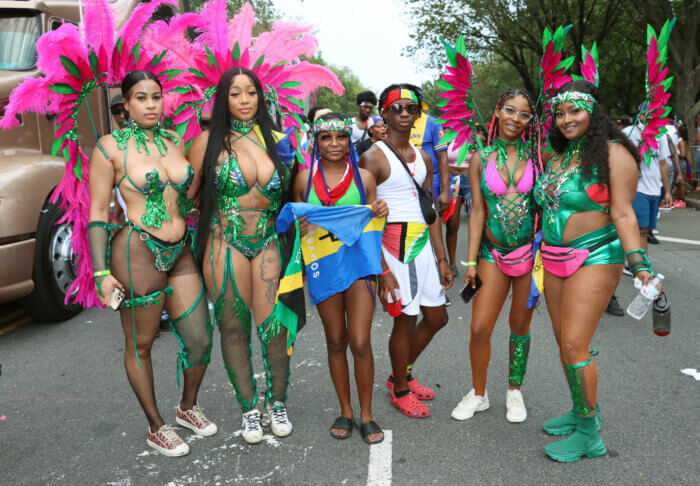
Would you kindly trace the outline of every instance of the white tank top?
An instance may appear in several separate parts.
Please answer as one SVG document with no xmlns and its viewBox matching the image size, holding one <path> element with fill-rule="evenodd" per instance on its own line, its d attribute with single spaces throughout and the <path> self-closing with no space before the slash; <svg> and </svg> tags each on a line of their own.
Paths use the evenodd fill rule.
<svg viewBox="0 0 700 486">
<path fill-rule="evenodd" d="M 389 210 L 388 222 L 412 222 L 425 224 L 425 220 L 422 214 L 417 190 L 412 178 L 403 166 L 403 164 L 382 141 L 374 144 L 381 149 L 389 163 L 391 172 L 388 178 L 377 186 L 377 198 L 383 199 L 387 203 Z M 409 143 L 415 153 L 415 161 L 407 165 L 418 185 L 422 185 L 427 175 L 427 169 L 419 149 Z"/>
</svg>

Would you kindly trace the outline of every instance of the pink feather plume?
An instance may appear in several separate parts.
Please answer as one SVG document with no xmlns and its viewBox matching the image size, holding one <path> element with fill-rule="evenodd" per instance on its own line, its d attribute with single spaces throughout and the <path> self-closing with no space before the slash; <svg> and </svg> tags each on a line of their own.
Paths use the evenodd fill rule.
<svg viewBox="0 0 700 486">
<path fill-rule="evenodd" d="M 18 126 L 20 122 L 17 116 L 27 112 L 46 113 L 52 113 L 57 109 L 60 97 L 49 90 L 45 78 L 41 77 L 40 78 L 26 77 L 23 82 L 12 90 L 9 97 L 9 103 L 5 108 L 5 113 L 3 118 L 0 122 L 0 129 L 8 130 Z"/>
<path fill-rule="evenodd" d="M 298 58 L 302 56 L 309 57 L 313 56 L 318 47 L 318 43 L 315 37 L 309 34 L 313 26 L 309 25 L 303 25 L 278 21 L 274 25 L 270 32 L 262 33 L 256 40 L 251 52 L 253 58 L 257 58 L 263 54 L 265 57 L 265 62 L 274 65 L 283 60 L 288 60 Z"/>
<path fill-rule="evenodd" d="M 95 51 L 99 51 L 100 47 L 104 48 L 106 52 L 110 52 L 113 48 L 115 27 L 114 20 L 114 13 L 111 6 L 107 0 L 84 0 L 83 5 L 83 23 L 82 27 L 86 44 L 92 47 Z"/>
</svg>

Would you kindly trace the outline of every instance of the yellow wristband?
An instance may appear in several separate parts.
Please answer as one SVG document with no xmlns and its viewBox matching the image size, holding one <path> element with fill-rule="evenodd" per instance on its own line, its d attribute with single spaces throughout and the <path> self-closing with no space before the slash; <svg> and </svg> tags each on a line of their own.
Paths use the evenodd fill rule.
<svg viewBox="0 0 700 486">
<path fill-rule="evenodd" d="M 111 275 L 111 272 L 108 268 L 107 270 L 99 271 L 97 271 L 93 273 L 93 277 L 97 277 Z"/>
<path fill-rule="evenodd" d="M 467 261 L 466 264 L 466 266 L 476 266 L 479 264 L 475 261 Z"/>
</svg>

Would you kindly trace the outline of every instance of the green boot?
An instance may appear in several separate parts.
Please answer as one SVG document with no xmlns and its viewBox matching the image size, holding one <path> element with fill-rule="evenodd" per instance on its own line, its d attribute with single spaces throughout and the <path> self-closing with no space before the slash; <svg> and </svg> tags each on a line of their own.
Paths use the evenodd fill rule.
<svg viewBox="0 0 700 486">
<path fill-rule="evenodd" d="M 572 410 L 561 416 L 555 417 L 544 422 L 542 427 L 544 431 L 551 435 L 558 436 L 570 435 L 576 429 L 578 415 Z M 596 430 L 600 431 L 601 427 L 600 422 L 596 415 Z"/>
<path fill-rule="evenodd" d="M 607 452 L 604 444 L 597 431 L 597 419 L 595 415 L 589 416 L 577 416 L 577 424 L 575 430 L 570 436 L 566 438 L 548 445 L 545 448 L 545 453 L 551 458 L 560 462 L 575 462 L 585 455 L 590 458 L 602 456 Z"/>
</svg>

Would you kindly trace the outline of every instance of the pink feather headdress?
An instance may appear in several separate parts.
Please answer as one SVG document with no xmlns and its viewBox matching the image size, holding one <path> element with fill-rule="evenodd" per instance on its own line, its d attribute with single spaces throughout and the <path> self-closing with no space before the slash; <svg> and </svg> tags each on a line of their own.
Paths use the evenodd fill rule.
<svg viewBox="0 0 700 486">
<path fill-rule="evenodd" d="M 232 19 L 228 17 L 226 0 L 209 0 L 197 15 L 185 14 L 171 20 L 170 25 L 176 27 L 172 40 L 176 41 L 166 54 L 164 60 L 171 68 L 184 70 L 180 85 L 176 90 L 181 96 L 181 104 L 175 112 L 173 125 L 187 145 L 201 130 L 199 123 L 202 111 L 213 95 L 217 84 L 222 74 L 231 67 L 243 67 L 252 70 L 260 79 L 265 95 L 278 108 L 283 131 L 294 130 L 290 140 L 297 152 L 297 161 L 306 166 L 306 154 L 298 150 L 300 142 L 299 134 L 303 126 L 301 118 L 304 106 L 300 98 L 320 87 L 328 87 L 336 94 L 340 94 L 345 90 L 336 75 L 328 68 L 300 59 L 312 57 L 317 48 L 317 40 L 309 33 L 312 27 L 277 21 L 270 32 L 262 33 L 254 40 L 252 32 L 256 20 L 252 6 L 248 2 Z M 146 34 L 146 46 L 158 50 L 162 48 L 157 33 L 166 27 L 157 21 Z M 187 26 L 194 26 L 200 35 L 192 42 L 185 40 L 184 31 Z"/>
<path fill-rule="evenodd" d="M 475 104 L 472 92 L 472 79 L 473 70 L 467 58 L 464 38 L 460 35 L 454 48 L 441 39 L 445 48 L 449 64 L 446 68 L 447 73 L 443 74 L 437 84 L 443 91 L 439 94 L 443 99 L 437 105 L 443 112 L 438 120 L 443 126 L 445 133 L 440 143 L 449 143 L 454 141 L 453 149 L 458 150 L 457 157 L 457 164 L 461 165 L 469 153 L 475 150 L 473 127 L 475 122 Z"/>
<path fill-rule="evenodd" d="M 583 45 L 581 47 L 581 56 L 582 62 L 580 63 L 581 76 L 576 75 L 572 75 L 573 80 L 585 80 L 590 82 L 597 87 L 599 85 L 598 54 L 597 44 L 595 40 L 590 51 Z"/>
<path fill-rule="evenodd" d="M 0 128 L 10 130 L 19 124 L 16 115 L 28 112 L 49 113 L 56 114 L 56 127 L 52 155 L 62 154 L 66 162 L 64 176 L 51 196 L 51 202 L 58 203 L 66 212 L 60 221 L 73 223 L 72 248 L 77 258 L 77 278 L 67 293 L 66 302 L 76 293 L 75 300 L 85 307 L 99 306 L 94 286 L 92 265 L 87 230 L 90 202 L 88 179 L 89 159 L 79 144 L 77 123 L 78 113 L 88 95 L 101 86 L 119 84 L 128 72 L 144 69 L 154 73 L 163 84 L 165 108 L 172 114 L 178 94 L 168 94 L 181 83 L 177 78 L 183 72 L 165 68 L 162 52 L 145 53 L 140 44 L 143 27 L 156 9 L 165 4 L 176 5 L 175 0 L 156 0 L 137 6 L 123 28 L 115 35 L 114 13 L 108 0 L 84 0 L 84 17 L 81 29 L 71 24 L 63 24 L 57 29 L 41 36 L 37 42 L 37 66 L 43 75 L 38 78 L 27 77 L 11 94 L 4 118 L 0 122 Z"/>
<path fill-rule="evenodd" d="M 670 98 L 670 87 L 673 80 L 673 76 L 667 77 L 668 71 L 667 63 L 668 49 L 668 41 L 676 19 L 665 21 L 658 37 L 651 25 L 647 25 L 647 41 L 648 45 L 647 56 L 646 85 L 646 97 L 639 114 L 645 114 L 645 123 L 641 137 L 640 154 L 643 161 L 649 166 L 651 162 L 651 150 L 659 150 L 657 139 L 666 132 L 665 126 L 673 122 L 667 116 L 672 109 L 667 105 Z"/>
<path fill-rule="evenodd" d="M 565 27 L 559 26 L 553 33 L 546 27 L 543 34 L 543 53 L 540 64 L 540 92 L 537 103 L 543 109 L 541 119 L 540 117 L 541 136 L 545 139 L 552 122 L 551 109 L 551 100 L 555 94 L 559 87 L 573 80 L 566 72 L 572 65 L 575 59 L 573 56 L 563 59 L 564 38 L 570 29 L 571 25 Z M 544 139 L 542 143 L 547 143 Z"/>
</svg>

